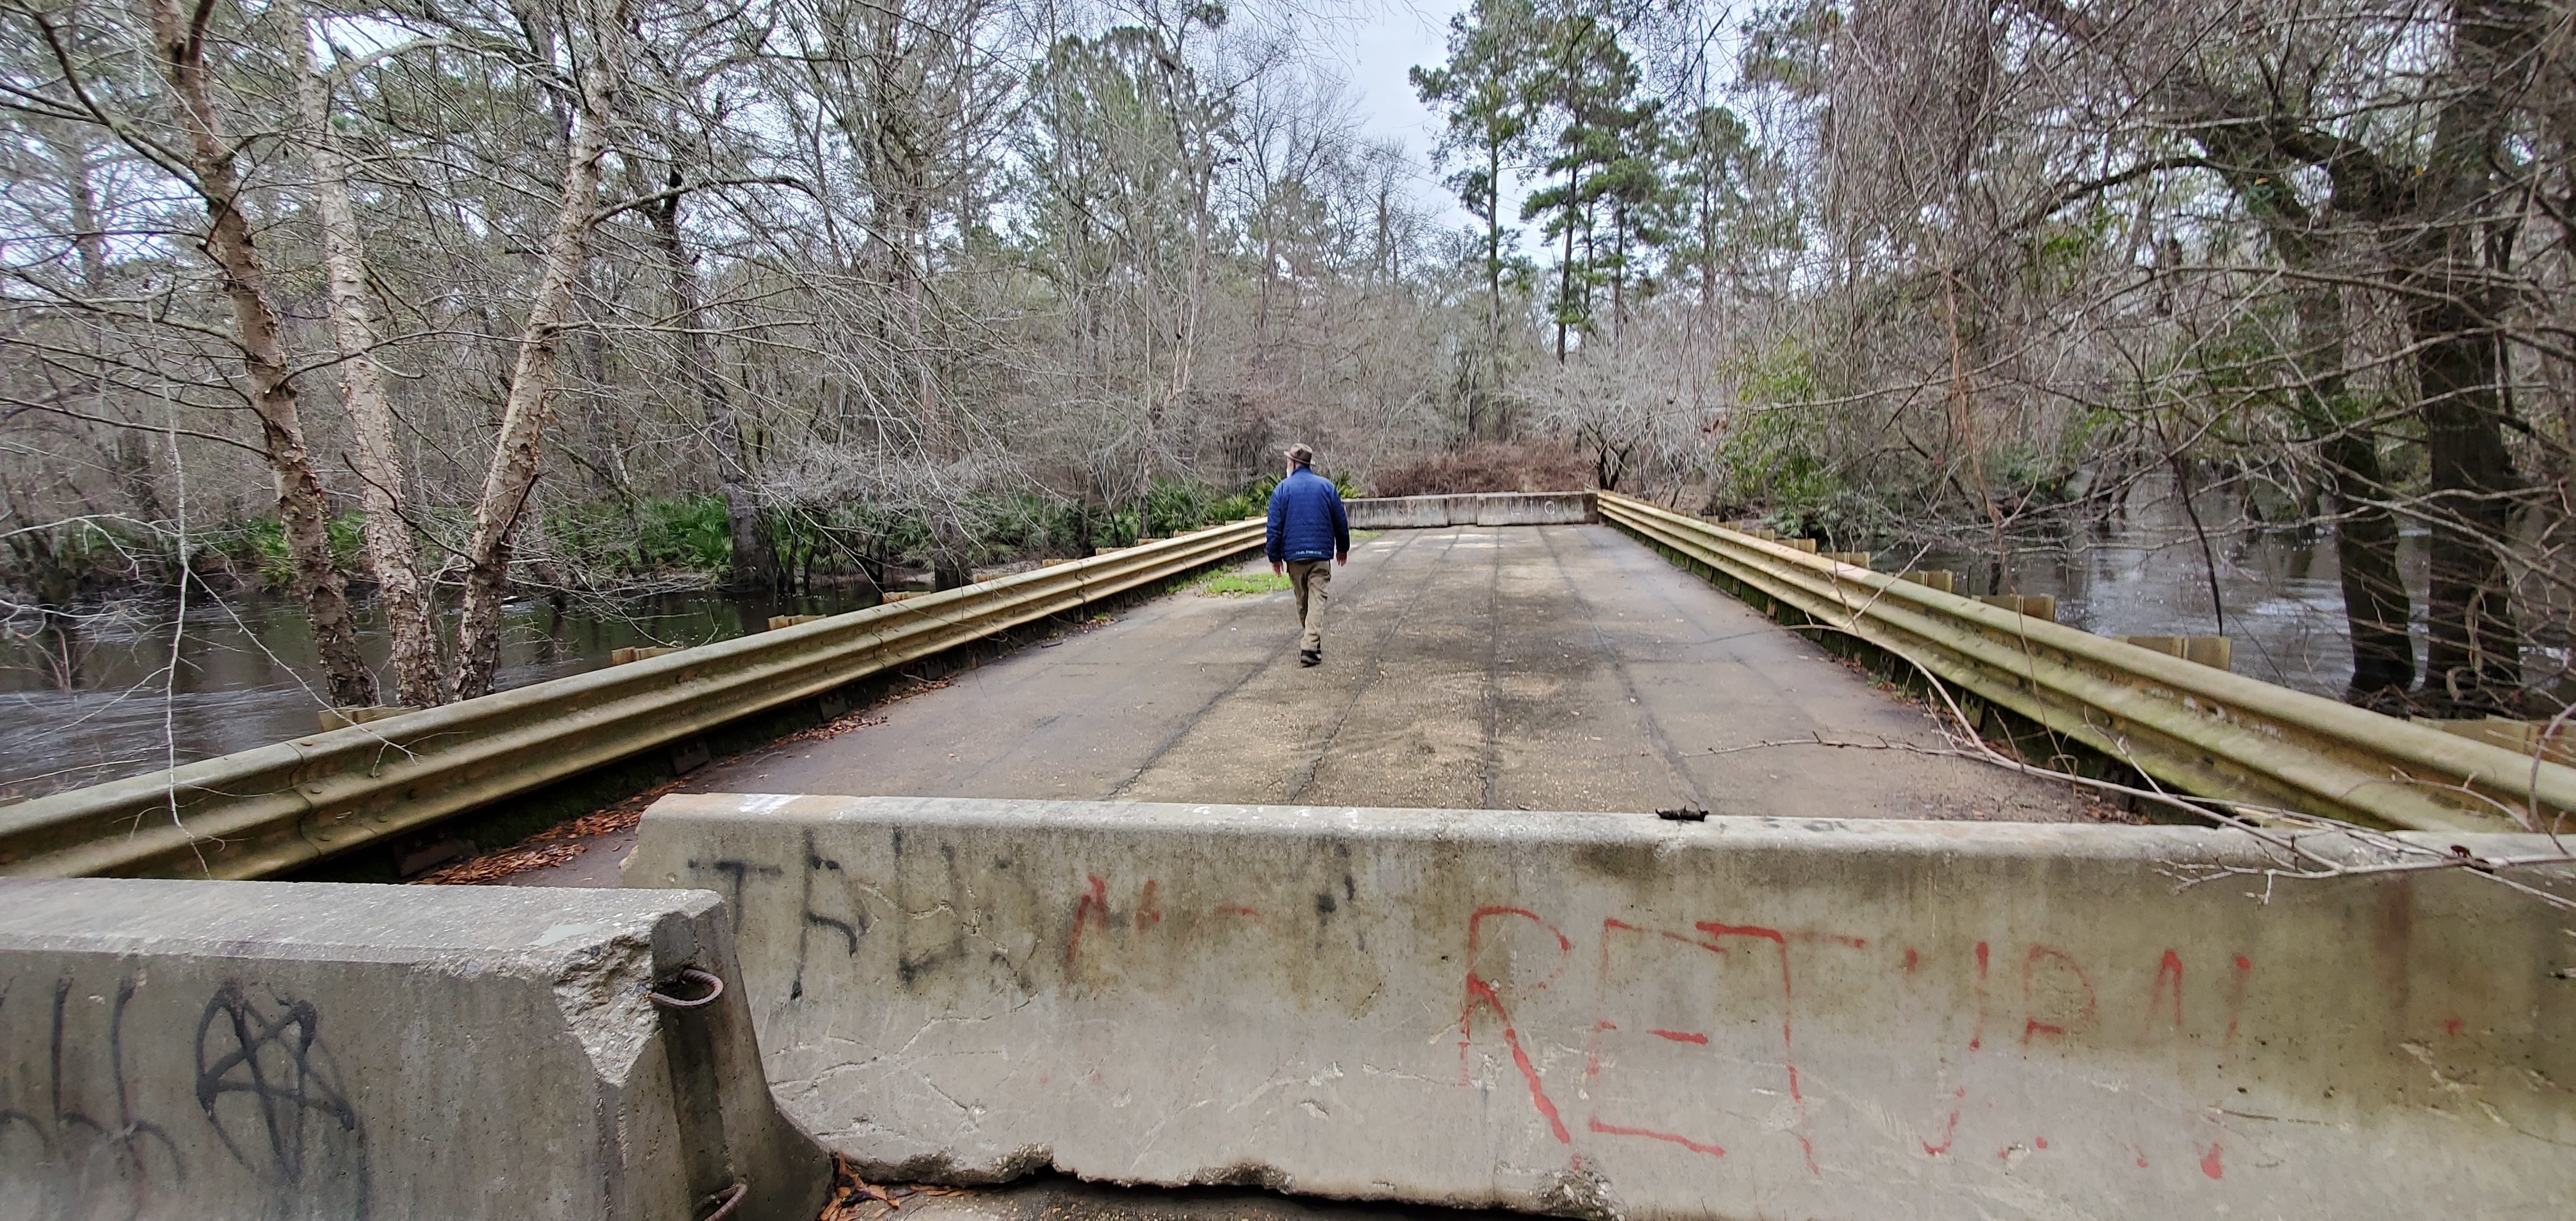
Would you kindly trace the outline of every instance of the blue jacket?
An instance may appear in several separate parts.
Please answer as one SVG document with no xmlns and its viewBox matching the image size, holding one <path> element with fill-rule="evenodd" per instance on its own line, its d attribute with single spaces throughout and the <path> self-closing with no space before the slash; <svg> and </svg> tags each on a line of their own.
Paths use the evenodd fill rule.
<svg viewBox="0 0 2576 1221">
<path fill-rule="evenodd" d="M 1268 506 L 1267 557 L 1271 563 L 1326 559 L 1347 554 L 1351 543 L 1344 506 L 1334 483 L 1301 466 L 1275 487 Z"/>
</svg>

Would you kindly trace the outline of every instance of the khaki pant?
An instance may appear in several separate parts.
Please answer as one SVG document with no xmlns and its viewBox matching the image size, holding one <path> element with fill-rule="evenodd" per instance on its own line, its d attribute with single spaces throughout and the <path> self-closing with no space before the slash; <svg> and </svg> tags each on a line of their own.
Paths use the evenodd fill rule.
<svg viewBox="0 0 2576 1221">
<path fill-rule="evenodd" d="M 1299 618 L 1304 629 L 1300 647 L 1304 652 L 1320 652 L 1322 643 L 1322 627 L 1331 577 L 1332 560 L 1290 560 L 1285 569 L 1295 594 Z"/>
</svg>

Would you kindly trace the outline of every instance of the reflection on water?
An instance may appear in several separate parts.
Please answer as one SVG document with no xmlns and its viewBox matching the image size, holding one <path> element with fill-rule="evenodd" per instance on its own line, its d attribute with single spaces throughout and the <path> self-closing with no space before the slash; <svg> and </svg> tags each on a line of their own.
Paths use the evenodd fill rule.
<svg viewBox="0 0 2576 1221">
<path fill-rule="evenodd" d="M 170 603 L 83 617 L 66 635 L 20 620 L 20 633 L 0 644 L 0 798 L 37 795 L 313 734 L 319 710 L 328 706 L 308 623 L 299 605 L 281 598 L 193 598 L 183 618 Z M 762 628 L 771 614 L 839 613 L 869 601 L 862 586 L 785 599 L 704 592 L 638 598 L 612 611 L 531 600 L 513 603 L 505 615 L 500 688 L 522 686 L 599 668 L 616 647 L 705 644 Z M 382 620 L 371 605 L 361 607 L 362 646 L 390 693 Z"/>
<path fill-rule="evenodd" d="M 2147 483 L 2100 529 L 2079 530 L 2058 538 L 2013 537 L 2010 570 L 1999 582 L 1989 546 L 1975 552 L 1933 548 L 1909 566 L 1907 550 L 1880 551 L 1877 567 L 1951 568 L 1969 583 L 1960 592 L 2056 595 L 2059 622 L 2102 635 L 2226 635 L 2233 640 L 2233 671 L 2313 693 L 2340 697 L 2352 670 L 2334 536 L 2328 532 L 2253 527 L 2231 497 L 2207 493 L 2194 499 L 2216 569 L 2216 601 L 2225 614 L 2222 634 L 2202 537 L 2168 487 Z M 2414 530 L 2399 539 L 2399 562 L 2415 608 L 2411 627 L 2420 669 L 2426 645 L 2427 536 Z"/>
</svg>

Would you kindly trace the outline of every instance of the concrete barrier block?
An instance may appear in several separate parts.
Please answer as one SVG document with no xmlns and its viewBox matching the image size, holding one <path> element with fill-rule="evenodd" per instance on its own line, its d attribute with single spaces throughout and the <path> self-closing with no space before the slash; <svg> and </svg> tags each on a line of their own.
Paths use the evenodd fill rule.
<svg viewBox="0 0 2576 1221">
<path fill-rule="evenodd" d="M 1497 493 L 1391 498 L 1354 498 L 1344 503 L 1351 529 L 1439 528 L 1468 525 L 1484 527 L 1593 523 L 1599 520 L 1594 492 L 1565 492 L 1561 493 Z"/>
<path fill-rule="evenodd" d="M 1490 494 L 1477 497 L 1472 522 L 1479 526 L 1580 524 L 1599 521 L 1593 495 L 1588 492 L 1534 493 Z"/>
<path fill-rule="evenodd" d="M 1354 498 L 1345 502 L 1345 515 L 1351 530 L 1439 528 L 1450 525 L 1450 497 L 1440 496 L 1394 498 Z"/>
<path fill-rule="evenodd" d="M 718 887 L 738 911 L 755 1023 L 782 1105 L 821 1139 L 881 1175 L 977 1181 L 1048 1167 L 1119 1182 L 1260 1184 L 1321 1195 L 1487 1205 L 1602 1218 L 2375 1217 L 2553 1215 L 2576 1195 L 2576 983 L 2558 976 L 2576 956 L 2558 911 L 2462 870 L 2298 880 L 2258 875 L 2278 858 L 2246 834 L 2183 828 L 1714 818 L 1700 824 L 1601 814 L 671 795 L 650 810 L 625 876 L 630 885 Z M 2538 839 L 2448 837 L 2478 854 L 2535 850 Z M 2363 861 L 2375 850 L 2320 837 L 2319 850 Z M 2535 883 L 2576 893 L 2563 867 Z"/>
<path fill-rule="evenodd" d="M 0 1217 L 230 1219 L 690 1218 L 711 1211 L 704 1198 L 739 1181 L 749 1188 L 734 1218 L 806 1221 L 817 1213 L 830 1176 L 827 1158 L 779 1114 L 764 1084 L 732 955 L 729 915 L 713 894 L 172 881 L 0 879 Z M 701 967 L 736 985 L 704 1008 L 663 1011 L 645 992 L 686 965 Z"/>
</svg>

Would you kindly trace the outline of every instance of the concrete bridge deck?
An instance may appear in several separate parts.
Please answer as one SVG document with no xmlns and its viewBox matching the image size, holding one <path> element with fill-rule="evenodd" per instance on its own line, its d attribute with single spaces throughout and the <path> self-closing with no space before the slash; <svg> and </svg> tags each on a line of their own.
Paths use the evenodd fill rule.
<svg viewBox="0 0 2576 1221">
<path fill-rule="evenodd" d="M 861 727 L 826 738 L 807 737 L 700 770 L 687 787 L 695 791 L 1644 812 L 1683 805 L 1727 815 L 2068 821 L 2102 808 L 2066 788 L 1963 759 L 1896 751 L 1744 746 L 1793 739 L 1942 745 L 1931 718 L 1800 636 L 1680 570 L 1608 526 L 1395 530 L 1362 540 L 1334 578 L 1324 666 L 1298 667 L 1292 594 L 1169 596 L 952 677 L 946 686 L 873 709 Z M 627 836 L 561 866 L 511 879 L 525 883 L 614 885 Z"/>
<path fill-rule="evenodd" d="M 1335 577 L 1323 667 L 1296 664 L 1293 594 L 1169 596 L 1136 608 L 1110 623 L 954 676 L 948 687 L 887 706 L 879 723 L 826 740 L 797 742 L 701 771 L 691 788 L 712 791 L 1467 808 L 1644 811 L 1683 806 L 1739 815 L 2067 820 L 2083 809 L 2064 789 L 1966 760 L 1894 752 L 1792 747 L 1713 753 L 1770 739 L 1941 742 L 1930 719 L 1813 645 L 1603 525 L 1392 531 L 1359 543 Z"/>
</svg>

